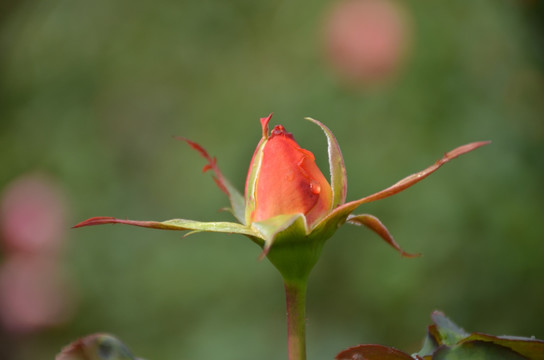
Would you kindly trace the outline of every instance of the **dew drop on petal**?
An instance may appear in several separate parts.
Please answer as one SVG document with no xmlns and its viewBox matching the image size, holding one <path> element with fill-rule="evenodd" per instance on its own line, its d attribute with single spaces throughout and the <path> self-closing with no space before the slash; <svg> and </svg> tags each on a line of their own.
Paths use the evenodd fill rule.
<svg viewBox="0 0 544 360">
<path fill-rule="evenodd" d="M 312 193 L 317 195 L 318 194 L 321 192 L 321 188 L 320 184 L 314 181 L 311 181 L 310 184 L 310 189 Z"/>
</svg>

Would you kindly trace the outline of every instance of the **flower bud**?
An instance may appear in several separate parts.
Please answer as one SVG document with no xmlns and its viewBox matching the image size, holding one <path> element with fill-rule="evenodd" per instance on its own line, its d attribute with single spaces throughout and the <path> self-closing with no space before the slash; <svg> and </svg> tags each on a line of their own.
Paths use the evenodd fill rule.
<svg viewBox="0 0 544 360">
<path fill-rule="evenodd" d="M 309 151 L 301 148 L 296 142 L 291 134 L 287 132 L 283 126 L 277 124 L 268 137 L 266 126 L 269 118 L 263 120 L 263 139 L 259 145 L 253 158 L 246 186 L 246 196 L 255 203 L 250 204 L 252 211 L 249 218 L 250 222 L 259 222 L 278 215 L 287 215 L 300 213 L 306 216 L 306 223 L 310 226 L 331 211 L 332 195 L 331 187 L 320 170 L 315 163 L 314 155 Z M 256 169 L 254 175 L 251 175 L 252 169 Z"/>
</svg>

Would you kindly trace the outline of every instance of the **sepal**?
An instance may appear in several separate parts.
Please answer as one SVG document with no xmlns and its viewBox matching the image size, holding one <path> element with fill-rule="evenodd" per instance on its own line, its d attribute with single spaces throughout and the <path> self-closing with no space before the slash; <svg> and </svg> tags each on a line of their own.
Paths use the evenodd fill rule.
<svg viewBox="0 0 544 360">
<path fill-rule="evenodd" d="M 204 158 L 209 162 L 203 167 L 202 171 L 205 172 L 212 170 L 215 175 L 213 178 L 218 187 L 228 196 L 231 204 L 231 211 L 235 218 L 243 224 L 246 224 L 245 219 L 245 201 L 242 195 L 223 175 L 217 165 L 217 161 L 215 157 L 211 157 L 203 147 L 197 143 L 182 137 L 174 137 L 177 139 L 186 142 L 189 146 L 195 150 Z"/>
<path fill-rule="evenodd" d="M 280 241 L 299 241 L 299 239 L 305 238 L 308 233 L 308 229 L 306 224 L 306 220 L 303 214 L 289 214 L 285 215 L 280 215 L 272 217 L 262 221 L 252 223 L 252 228 L 259 232 L 264 241 L 263 251 L 259 258 L 264 258 L 268 253 L 271 247 L 276 241 L 280 232 L 281 234 Z"/>
<path fill-rule="evenodd" d="M 268 117 L 260 119 L 262 130 L 262 137 L 258 144 L 251 161 L 246 180 L 245 189 L 245 195 L 244 224 L 250 224 L 255 208 L 255 189 L 258 175 L 262 160 L 263 149 L 268 139 L 268 124 L 272 116 L 271 113 Z"/>
<path fill-rule="evenodd" d="M 408 188 L 422 180 L 437 170 L 443 165 L 459 156 L 474 150 L 490 143 L 490 141 L 483 141 L 479 142 L 474 142 L 458 147 L 444 155 L 443 157 L 427 168 L 421 171 L 408 176 L 399 181 L 393 185 L 383 190 L 358 200 L 352 201 L 344 204 L 336 208 L 328 217 L 334 217 L 338 216 L 341 218 L 348 215 L 358 207 L 363 204 L 389 197 L 398 193 Z"/>
<path fill-rule="evenodd" d="M 141 227 L 168 230 L 173 230 L 184 231 L 189 230 L 195 232 L 206 231 L 210 232 L 233 233 L 254 237 L 260 237 L 260 234 L 248 227 L 237 223 L 227 222 L 201 222 L 192 220 L 180 219 L 174 219 L 161 222 L 155 221 L 139 221 L 124 219 L 119 219 L 111 217 L 92 217 L 72 227 L 75 228 L 106 224 L 123 224 Z"/>
</svg>

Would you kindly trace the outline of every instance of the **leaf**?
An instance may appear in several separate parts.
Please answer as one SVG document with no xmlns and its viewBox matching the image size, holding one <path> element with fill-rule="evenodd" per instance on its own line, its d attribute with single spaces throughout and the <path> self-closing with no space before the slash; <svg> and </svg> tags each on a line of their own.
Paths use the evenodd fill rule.
<svg viewBox="0 0 544 360">
<path fill-rule="evenodd" d="M 336 208 L 336 207 L 345 203 L 347 191 L 347 179 L 345 165 L 341 151 L 337 141 L 330 129 L 320 122 L 314 119 L 307 117 L 306 119 L 318 125 L 324 132 L 327 138 L 328 146 L 328 152 L 331 180 L 331 187 L 333 191 L 333 196 L 332 209 Z"/>
<path fill-rule="evenodd" d="M 454 345 L 465 338 L 469 335 L 467 332 L 445 316 L 445 314 L 439 311 L 434 311 L 431 315 L 434 325 L 440 337 L 438 340 L 439 344 L 444 344 L 450 346 Z"/>
<path fill-rule="evenodd" d="M 70 344 L 62 349 L 60 353 L 54 358 L 57 360 L 137 360 L 126 346 L 117 338 L 109 334 L 97 333 L 79 339 Z"/>
<path fill-rule="evenodd" d="M 436 351 L 431 359 L 436 360 L 516 360 L 535 360 L 532 358 L 527 358 L 512 350 L 507 347 L 502 346 L 487 342 L 477 341 L 472 341 L 451 347 L 444 346 Z"/>
<path fill-rule="evenodd" d="M 347 222 L 356 225 L 363 225 L 367 227 L 373 231 L 381 237 L 385 241 L 396 250 L 404 257 L 412 258 L 421 256 L 421 254 L 411 254 L 404 251 L 396 242 L 383 223 L 376 217 L 372 215 L 368 214 L 364 214 L 360 215 L 352 215 L 348 217 Z"/>
<path fill-rule="evenodd" d="M 544 341 L 534 338 L 507 336 L 496 336 L 475 332 L 461 341 L 461 343 L 479 341 L 487 342 L 509 348 L 514 351 L 527 358 L 533 360 L 544 360 Z"/>
<path fill-rule="evenodd" d="M 415 360 L 410 355 L 391 347 L 388 347 L 380 345 L 360 345 L 347 349 L 339 353 L 335 358 L 335 360 Z"/>
<path fill-rule="evenodd" d="M 108 224 L 123 224 L 142 227 L 167 230 L 175 230 L 182 231 L 189 230 L 198 232 L 200 231 L 229 233 L 235 233 L 260 238 L 260 234 L 248 227 L 237 223 L 227 222 L 203 222 L 181 219 L 174 219 L 162 222 L 154 221 L 144 221 L 126 220 L 109 217 L 92 217 L 72 227 L 77 228 L 88 226 Z"/>
<path fill-rule="evenodd" d="M 438 340 L 439 336 L 435 325 L 433 325 L 428 327 L 428 331 L 427 335 L 424 340 L 422 349 L 416 354 L 425 359 L 432 359 L 432 354 L 436 351 L 439 346 Z M 434 333 L 433 331 L 434 328 Z"/>
<path fill-rule="evenodd" d="M 544 341 L 533 338 L 506 336 L 494 336 L 481 333 L 475 333 L 469 334 L 439 311 L 434 311 L 431 316 L 433 324 L 428 327 L 428 332 L 422 349 L 416 354 L 410 356 L 396 349 L 379 345 L 360 345 L 343 351 L 337 355 L 336 360 L 398 360 L 415 360 L 535 360 L 544 360 Z"/>
</svg>

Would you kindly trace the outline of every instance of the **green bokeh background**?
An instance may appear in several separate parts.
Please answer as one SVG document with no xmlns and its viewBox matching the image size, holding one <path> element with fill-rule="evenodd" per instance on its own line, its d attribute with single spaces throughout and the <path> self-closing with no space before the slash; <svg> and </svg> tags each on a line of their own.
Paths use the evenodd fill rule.
<svg viewBox="0 0 544 360">
<path fill-rule="evenodd" d="M 333 130 L 342 148 L 348 172 L 349 200 L 375 192 L 428 165 L 455 146 L 478 140 L 493 140 L 492 144 L 448 165 L 416 187 L 394 197 L 364 206 L 358 212 L 378 215 L 407 251 L 424 253 L 421 259 L 403 259 L 365 228 L 343 227 L 328 244 L 310 279 L 308 306 L 309 359 L 332 359 L 339 350 L 361 343 L 378 343 L 414 352 L 419 348 L 432 310 L 439 309 L 470 331 L 544 338 L 544 91 L 543 3 L 526 1 L 404 2 L 413 22 L 413 46 L 398 77 L 387 85 L 363 89 L 347 88 L 335 76 L 323 54 L 323 26 L 331 1 L 184 0 L 180 1 L 76 0 L 3 1 L 0 15 L 0 188 L 20 175 L 37 170 L 50 174 L 63 186 L 70 203 L 70 223 L 98 215 L 157 220 L 179 217 L 202 220 L 231 220 L 229 214 L 216 211 L 229 203 L 207 175 L 201 175 L 202 159 L 171 135 L 181 135 L 199 142 L 215 155 L 225 175 L 242 189 L 251 155 L 260 136 L 258 118 L 274 111 L 273 123 L 281 122 L 303 146 L 314 152 L 320 165 L 326 170 L 326 140 L 319 128 L 302 120 L 306 115 L 321 120 Z M 77 310 L 66 325 L 30 336 L 19 344 L 19 359 L 52 359 L 61 346 L 82 335 L 104 330 L 116 334 L 145 359 L 285 359 L 286 347 L 284 296 L 280 276 L 267 261 L 257 261 L 260 249 L 244 237 L 202 233 L 182 240 L 182 234 L 119 226 L 106 226 L 68 231 L 64 265 L 79 296 Z"/>
</svg>

